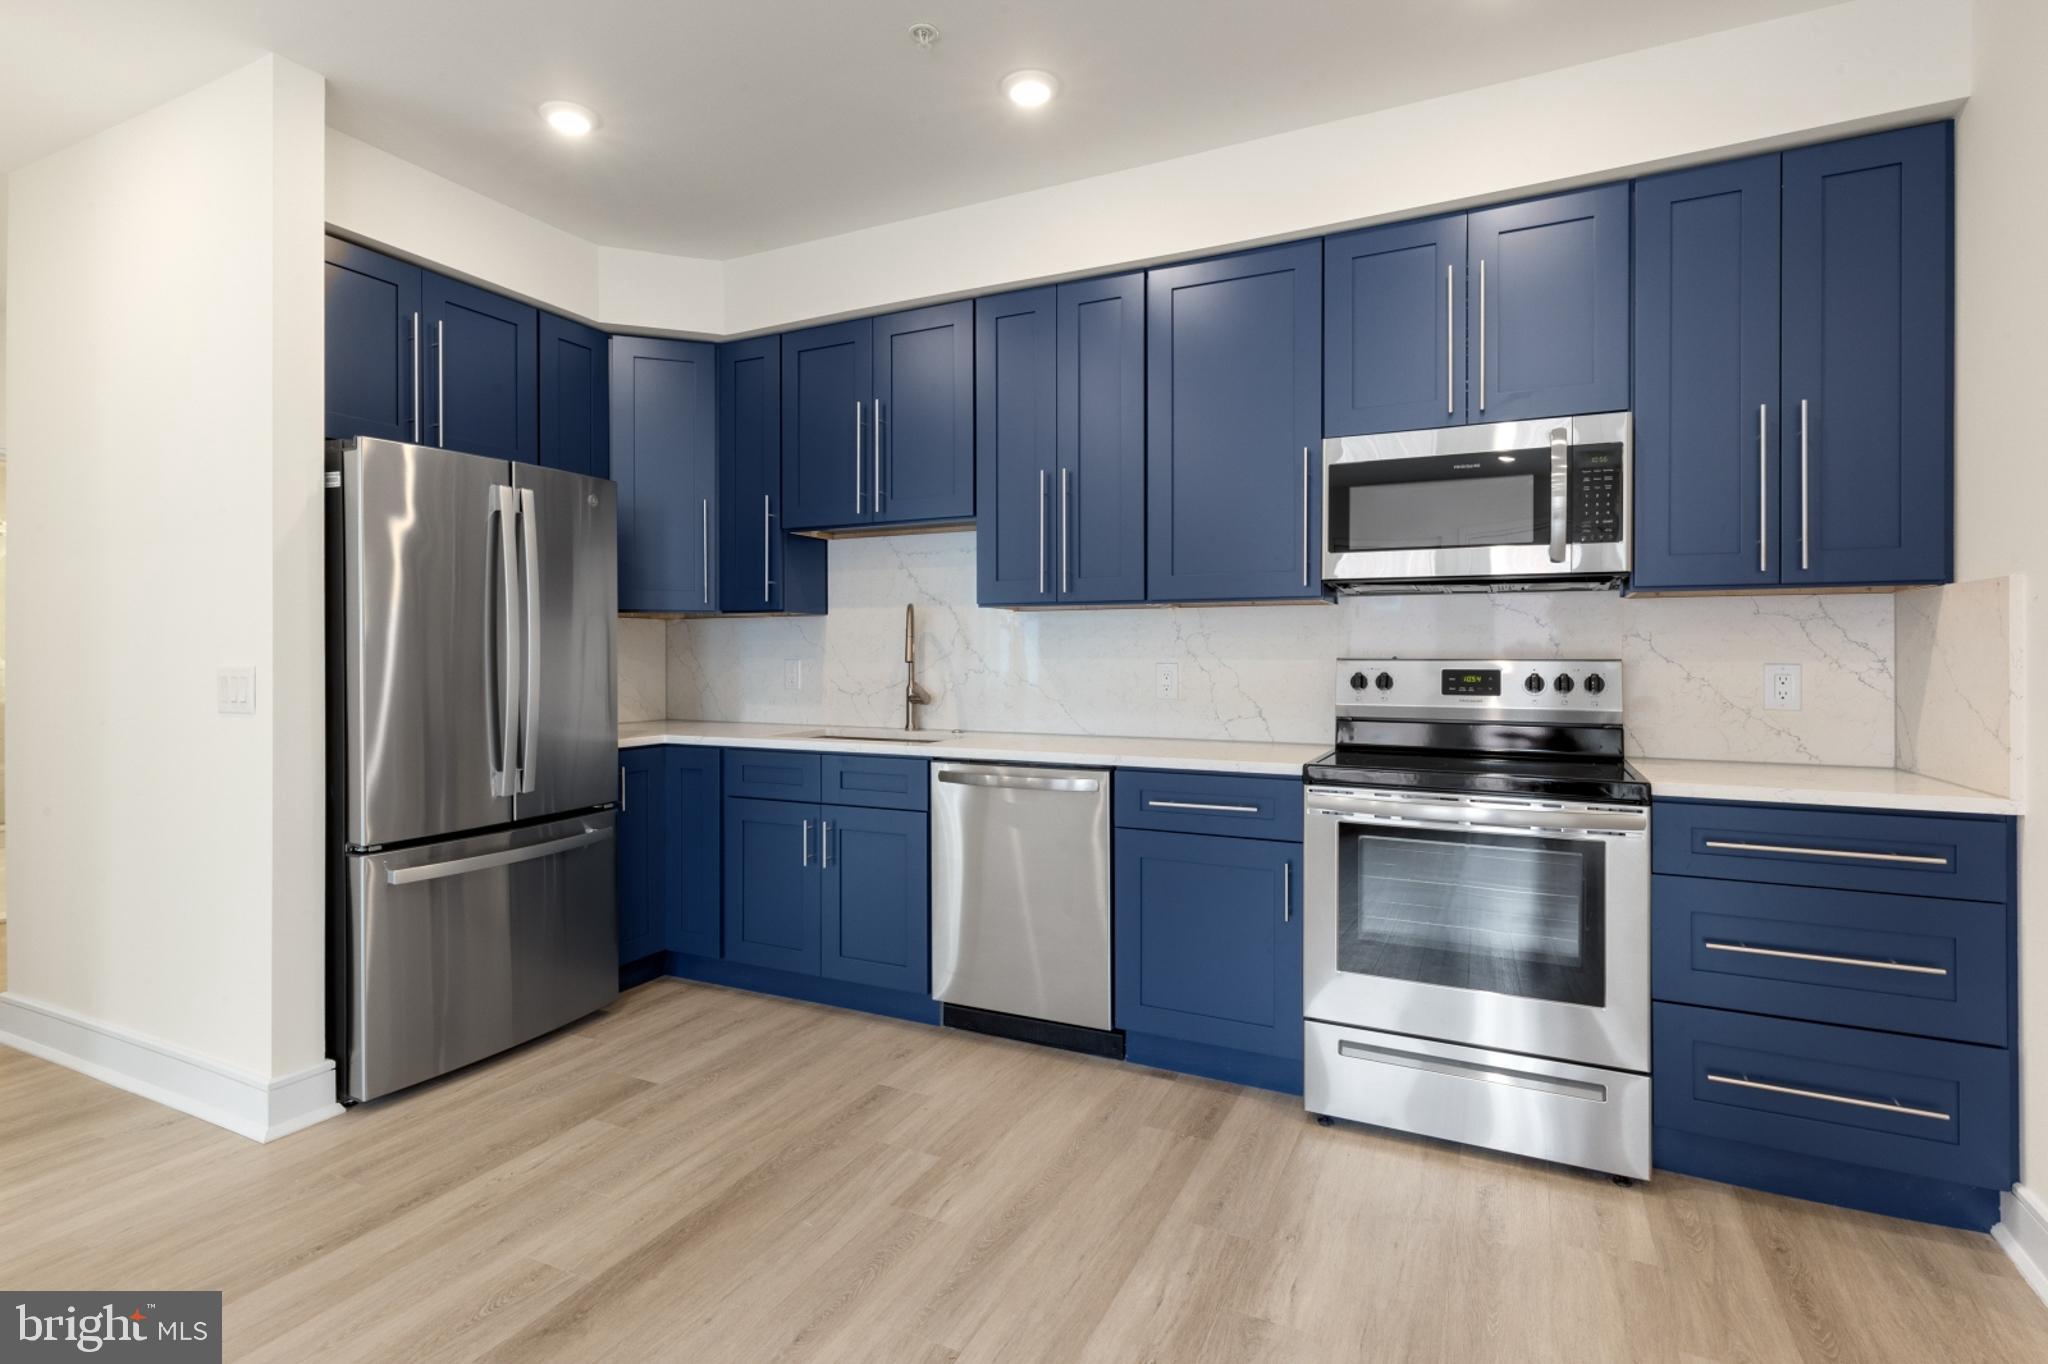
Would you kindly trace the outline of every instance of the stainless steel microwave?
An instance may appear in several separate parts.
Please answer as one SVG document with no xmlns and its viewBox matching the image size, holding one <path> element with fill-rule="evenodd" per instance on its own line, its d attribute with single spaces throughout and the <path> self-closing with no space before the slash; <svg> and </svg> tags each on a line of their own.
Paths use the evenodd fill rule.
<svg viewBox="0 0 2048 1364">
<path fill-rule="evenodd" d="M 1327 585 L 1344 594 L 1616 587 L 1630 569 L 1632 473 L 1631 413 L 1615 413 L 1328 439 L 1324 442 L 1322 575 Z"/>
</svg>

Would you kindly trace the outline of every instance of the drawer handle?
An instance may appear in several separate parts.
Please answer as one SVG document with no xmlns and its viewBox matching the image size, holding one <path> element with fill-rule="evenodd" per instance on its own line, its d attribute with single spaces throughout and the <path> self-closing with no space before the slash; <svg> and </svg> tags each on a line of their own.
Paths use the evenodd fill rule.
<svg viewBox="0 0 2048 1364">
<path fill-rule="evenodd" d="M 1260 814 L 1260 807 L 1251 805 L 1227 804 L 1148 799 L 1144 802 L 1148 808 L 1236 814 Z"/>
<path fill-rule="evenodd" d="M 1870 969 L 1947 977 L 1950 973 L 1947 968 L 1882 960 L 1780 949 L 1758 947 L 1742 944 L 1708 940 L 1702 944 L 1707 950 L 1783 959 L 1852 966 Z"/>
<path fill-rule="evenodd" d="M 1893 1101 L 1883 1102 L 1835 1094 L 1823 1091 L 1775 1084 L 1708 1072 L 1705 1079 L 1713 1083 L 1903 1115 L 1942 1121 L 1952 1121 L 1952 1115 L 1938 1110 L 1913 1107 Z"/>
<path fill-rule="evenodd" d="M 1935 866 L 1948 866 L 1950 861 L 1947 857 L 1752 843 L 1708 839 L 1704 845 L 1707 849 L 1787 854 Z"/>
</svg>

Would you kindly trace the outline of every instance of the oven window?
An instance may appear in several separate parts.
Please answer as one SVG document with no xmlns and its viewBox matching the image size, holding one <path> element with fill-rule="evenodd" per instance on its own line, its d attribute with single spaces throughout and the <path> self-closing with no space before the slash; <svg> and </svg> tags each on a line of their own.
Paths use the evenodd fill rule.
<svg viewBox="0 0 2048 1364">
<path fill-rule="evenodd" d="M 1336 553 L 1525 545 L 1546 542 L 1549 530 L 1549 456 L 1525 451 L 1475 456 L 1437 457 L 1338 464 L 1329 468 L 1329 548 Z"/>
<path fill-rule="evenodd" d="M 1339 829 L 1338 969 L 1347 973 L 1596 1007 L 1605 1006 L 1604 846 L 1597 840 L 1535 838 L 1463 832 L 1400 829 L 1347 823 Z"/>
</svg>

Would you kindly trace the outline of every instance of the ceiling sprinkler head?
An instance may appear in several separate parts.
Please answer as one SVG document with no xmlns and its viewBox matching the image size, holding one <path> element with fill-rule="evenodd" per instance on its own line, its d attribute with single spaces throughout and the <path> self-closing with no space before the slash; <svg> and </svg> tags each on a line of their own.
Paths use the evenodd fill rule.
<svg viewBox="0 0 2048 1364">
<path fill-rule="evenodd" d="M 908 30 L 909 35 L 922 51 L 929 52 L 939 38 L 939 29 L 930 23 L 920 22 L 911 25 Z"/>
</svg>

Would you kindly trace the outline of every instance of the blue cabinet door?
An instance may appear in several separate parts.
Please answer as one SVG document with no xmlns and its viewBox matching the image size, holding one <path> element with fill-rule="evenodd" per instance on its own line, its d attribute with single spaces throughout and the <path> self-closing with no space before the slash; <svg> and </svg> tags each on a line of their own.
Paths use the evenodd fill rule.
<svg viewBox="0 0 2048 1364">
<path fill-rule="evenodd" d="M 820 808 L 814 805 L 727 797 L 723 812 L 723 959 L 807 975 L 820 974 L 821 875 L 818 846 Z"/>
<path fill-rule="evenodd" d="M 1051 547 L 1053 527 L 1051 506 L 1059 467 L 1058 420 L 1058 288 L 1047 286 L 976 300 L 976 314 L 977 602 L 985 606 L 1047 605 L 1057 600 L 1057 582 Z"/>
<path fill-rule="evenodd" d="M 826 977 L 929 995 L 928 819 L 923 812 L 832 806 L 821 807 L 822 917 L 822 973 Z"/>
<path fill-rule="evenodd" d="M 636 750 L 662 753 L 662 838 L 666 857 L 665 944 L 669 950 L 709 958 L 719 958 L 721 938 L 721 753 L 714 747 L 675 745 L 656 750 Z"/>
<path fill-rule="evenodd" d="M 663 809 L 667 788 L 664 778 L 665 748 L 638 747 L 620 750 L 620 806 L 617 818 L 617 909 L 619 960 L 622 965 L 637 961 L 663 949 L 666 924 L 670 833 Z"/>
<path fill-rule="evenodd" d="M 1951 517 L 1952 214 L 1951 126 L 1945 122 L 1801 149 L 1783 156 L 1783 398 L 1785 413 L 1778 438 L 1784 472 L 1782 526 L 1785 584 L 1858 584 L 1944 581 L 1952 576 Z"/>
<path fill-rule="evenodd" d="M 1788 548 L 1777 534 L 1780 483 L 1774 440 L 1787 418 L 1779 400 L 1779 159 L 1775 154 L 1639 180 L 1635 200 L 1635 469 L 1633 586 L 1658 590 L 1762 586 L 1778 584 Z"/>
<path fill-rule="evenodd" d="M 870 521 L 882 524 L 967 521 L 975 514 L 974 309 L 966 300 L 878 317 L 873 320 L 873 465 L 870 470 Z"/>
<path fill-rule="evenodd" d="M 1521 420 L 1628 409 L 1630 401 L 1629 279 L 1630 185 L 1618 184 L 1479 211 L 1468 217 L 1468 296 L 1477 361 L 1470 421 L 1478 422 Z"/>
<path fill-rule="evenodd" d="M 452 450 L 529 463 L 538 459 L 538 311 L 533 307 L 431 272 L 422 273 L 424 419 L 432 444 Z"/>
<path fill-rule="evenodd" d="M 1301 844 L 1131 830 L 1118 830 L 1115 856 L 1116 1024 L 1127 1031 L 1289 1058 L 1302 1055 Z"/>
<path fill-rule="evenodd" d="M 786 529 L 826 529 L 859 525 L 871 519 L 873 322 L 868 318 L 791 332 L 782 337 L 782 494 Z"/>
<path fill-rule="evenodd" d="M 783 528 L 781 449 L 781 338 L 771 336 L 724 344 L 717 350 L 717 380 L 719 556 L 716 575 L 720 611 L 822 613 L 826 610 L 826 545 L 822 540 L 788 535 Z"/>
<path fill-rule="evenodd" d="M 1058 287 L 1058 486 L 1047 491 L 1057 515 L 1048 557 L 1056 561 L 1058 599 L 1075 605 L 1143 601 L 1145 594 L 1145 279 L 1141 272 L 1065 284 Z"/>
<path fill-rule="evenodd" d="M 1286 599 L 1321 594 L 1309 529 L 1320 524 L 1321 243 L 1311 240 L 1153 271 L 1148 274 L 1147 365 L 1147 600 L 1165 601 Z"/>
<path fill-rule="evenodd" d="M 714 610 L 712 505 L 715 497 L 714 347 L 706 343 L 618 337 L 611 342 L 611 475 L 618 485 L 619 609 L 630 612 L 681 612 Z"/>
<path fill-rule="evenodd" d="M 609 477 L 608 339 L 603 333 L 545 312 L 539 316 L 539 462 L 547 467 L 598 477 Z"/>
<path fill-rule="evenodd" d="M 1324 328 L 1323 434 L 1330 436 L 1429 429 L 1466 422 L 1464 302 L 1466 288 L 1467 216 L 1459 214 L 1381 226 L 1326 238 L 1324 245 Z"/>
<path fill-rule="evenodd" d="M 421 271 L 415 267 L 342 240 L 327 238 L 324 280 L 326 437 L 366 436 L 414 442 L 419 440 L 419 384 L 423 359 L 420 307 Z"/>
</svg>

